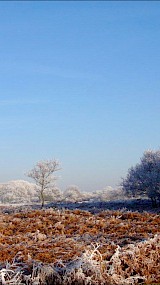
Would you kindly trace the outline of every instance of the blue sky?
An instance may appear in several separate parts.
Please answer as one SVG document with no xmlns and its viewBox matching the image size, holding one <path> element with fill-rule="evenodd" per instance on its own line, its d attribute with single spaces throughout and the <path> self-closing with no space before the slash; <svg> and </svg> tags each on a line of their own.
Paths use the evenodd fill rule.
<svg viewBox="0 0 160 285">
<path fill-rule="evenodd" d="M 121 182 L 121 177 L 125 177 L 128 168 L 136 164 L 146 149 L 158 149 L 160 145 L 160 57 L 159 49 L 160 45 L 160 2 L 148 1 L 63 1 L 16 1 L 2 2 L 0 4 L 0 130 L 1 134 L 0 145 L 1 156 L 0 165 L 0 182 L 16 179 L 27 179 L 24 173 L 31 169 L 37 161 L 45 159 L 58 158 L 63 169 L 59 172 L 58 186 L 63 190 L 70 184 L 77 184 L 82 191 L 92 191 L 101 189 L 108 185 L 115 186 Z"/>
</svg>

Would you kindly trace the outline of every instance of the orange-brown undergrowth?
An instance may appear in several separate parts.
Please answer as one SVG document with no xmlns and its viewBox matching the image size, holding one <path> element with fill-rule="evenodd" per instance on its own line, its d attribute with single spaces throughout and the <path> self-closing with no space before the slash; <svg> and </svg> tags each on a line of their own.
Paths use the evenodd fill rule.
<svg viewBox="0 0 160 285">
<path fill-rule="evenodd" d="M 122 250 L 128 247 L 129 243 L 135 245 L 139 242 L 152 238 L 159 233 L 160 225 L 160 219 L 158 214 L 119 211 L 104 211 L 94 215 L 86 211 L 76 210 L 72 211 L 68 210 L 57 210 L 49 209 L 47 210 L 39 210 L 10 214 L 0 214 L 0 263 L 14 260 L 26 262 L 30 259 L 50 264 L 55 264 L 59 262 L 68 262 L 76 259 L 82 255 L 86 250 L 90 250 L 92 246 L 98 244 L 99 246 L 98 250 L 101 257 L 101 263 L 110 261 L 118 246 L 119 245 Z M 155 276 L 155 281 L 160 283 L 160 278 L 157 274 L 156 268 L 152 268 L 151 264 L 144 270 L 148 270 L 148 284 L 150 281 L 150 270 Z M 132 257 L 126 255 L 123 261 L 125 266 L 129 266 L 126 260 Z M 130 263 L 134 262 L 131 259 Z M 144 264 L 141 259 L 141 264 Z M 143 248 L 142 253 L 143 258 Z"/>
</svg>

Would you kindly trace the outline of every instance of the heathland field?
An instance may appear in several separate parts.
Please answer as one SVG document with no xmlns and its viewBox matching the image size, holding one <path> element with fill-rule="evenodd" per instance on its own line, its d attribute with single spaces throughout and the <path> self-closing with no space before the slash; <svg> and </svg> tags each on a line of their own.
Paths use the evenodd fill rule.
<svg viewBox="0 0 160 285">
<path fill-rule="evenodd" d="M 0 284 L 64 284 L 115 284 L 119 285 L 132 284 L 158 284 L 160 281 L 160 218 L 158 213 L 131 211 L 125 209 L 119 210 L 105 210 L 94 213 L 77 209 L 73 210 L 48 208 L 43 210 L 31 210 L 8 212 L 1 210 L 0 219 Z"/>
</svg>

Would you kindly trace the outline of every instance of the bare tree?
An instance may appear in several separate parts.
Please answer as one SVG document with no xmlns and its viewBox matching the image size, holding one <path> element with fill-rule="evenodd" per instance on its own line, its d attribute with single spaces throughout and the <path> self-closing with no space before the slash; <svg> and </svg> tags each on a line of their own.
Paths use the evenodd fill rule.
<svg viewBox="0 0 160 285">
<path fill-rule="evenodd" d="M 44 199 L 45 201 L 44 194 L 45 190 L 49 189 L 49 188 L 54 186 L 56 178 L 53 174 L 55 172 L 59 170 L 60 170 L 59 164 L 60 165 L 58 160 L 53 159 L 51 160 L 39 161 L 32 170 L 30 170 L 27 174 L 27 176 L 33 179 L 36 183 L 38 187 L 39 195 L 42 205 L 41 205 L 43 208 L 44 204 Z"/>
</svg>

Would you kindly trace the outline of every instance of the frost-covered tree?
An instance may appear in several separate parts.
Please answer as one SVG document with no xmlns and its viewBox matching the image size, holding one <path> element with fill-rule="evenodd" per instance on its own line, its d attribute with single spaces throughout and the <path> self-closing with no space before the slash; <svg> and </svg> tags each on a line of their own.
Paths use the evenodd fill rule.
<svg viewBox="0 0 160 285">
<path fill-rule="evenodd" d="M 45 191 L 44 197 L 46 201 L 54 202 L 58 202 L 62 201 L 62 198 L 63 196 L 60 189 L 59 188 L 55 186 L 56 187 L 50 188 L 48 189 L 46 193 Z"/>
<path fill-rule="evenodd" d="M 71 186 L 68 186 L 66 190 L 63 193 L 63 197 L 65 201 L 72 202 L 82 201 L 83 199 L 83 195 L 80 191 L 78 186 L 74 185 L 69 185 Z"/>
<path fill-rule="evenodd" d="M 29 203 L 33 201 L 33 200 L 37 200 L 37 186 L 34 184 L 27 181 L 21 180 L 14 180 L 6 183 L 0 184 L 0 201 L 3 203 Z"/>
<path fill-rule="evenodd" d="M 144 152 L 143 156 L 140 161 L 141 162 L 134 167 L 131 167 L 128 171 L 127 177 L 123 180 L 122 185 L 127 194 L 134 196 L 141 195 L 139 196 L 146 195 L 152 200 L 152 205 L 156 205 L 158 200 L 160 203 L 160 150 L 156 151 L 150 150 Z"/>
<path fill-rule="evenodd" d="M 45 196 L 45 191 L 50 188 L 53 188 L 55 184 L 55 180 L 58 179 L 53 175 L 56 171 L 60 170 L 60 165 L 58 160 L 52 159 L 53 160 L 48 160 L 40 161 L 36 164 L 34 168 L 27 173 L 27 176 L 33 179 L 36 183 L 36 184 L 39 188 L 39 199 L 40 197 L 42 207 L 44 206 Z"/>
<path fill-rule="evenodd" d="M 100 190 L 97 191 L 93 193 L 93 200 L 98 201 L 109 201 L 123 199 L 124 197 L 124 195 L 122 187 L 114 188 L 113 188 L 110 186 L 106 186 L 104 189 Z"/>
</svg>

